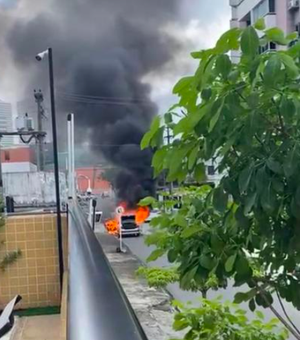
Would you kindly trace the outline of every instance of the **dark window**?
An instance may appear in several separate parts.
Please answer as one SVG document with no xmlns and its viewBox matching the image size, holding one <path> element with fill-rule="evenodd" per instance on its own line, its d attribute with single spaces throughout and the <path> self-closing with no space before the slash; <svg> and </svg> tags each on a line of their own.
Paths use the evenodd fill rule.
<svg viewBox="0 0 300 340">
<path fill-rule="evenodd" d="M 275 13 L 276 11 L 276 9 L 275 0 L 269 0 L 269 12 L 271 13 Z"/>
<path fill-rule="evenodd" d="M 10 159 L 10 155 L 9 151 L 5 151 L 4 153 L 5 157 L 5 161 L 9 161 Z"/>
<path fill-rule="evenodd" d="M 209 175 L 215 175 L 215 169 L 214 165 L 211 165 L 207 167 L 208 176 Z"/>
</svg>

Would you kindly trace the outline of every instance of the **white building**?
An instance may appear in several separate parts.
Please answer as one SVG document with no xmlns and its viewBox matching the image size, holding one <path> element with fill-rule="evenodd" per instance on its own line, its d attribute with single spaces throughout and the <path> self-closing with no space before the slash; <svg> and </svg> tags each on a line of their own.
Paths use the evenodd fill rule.
<svg viewBox="0 0 300 340">
<path fill-rule="evenodd" d="M 292 32 L 296 31 L 300 32 L 300 0 L 229 0 L 232 11 L 231 27 L 246 27 L 255 23 L 260 18 L 265 18 L 265 23 L 267 28 L 278 27 L 282 29 L 286 34 Z M 270 44 L 262 48 L 262 52 L 269 50 L 273 50 L 277 48 L 276 44 L 270 42 Z M 239 52 L 235 52 L 232 54 L 233 60 L 239 57 Z"/>
<path fill-rule="evenodd" d="M 12 132 L 13 130 L 13 123 L 12 110 L 12 106 L 10 103 L 6 103 L 0 100 L 0 132 Z M 3 136 L 1 140 L 1 145 L 5 146 L 9 146 L 14 144 L 14 137 L 12 136 Z"/>
</svg>

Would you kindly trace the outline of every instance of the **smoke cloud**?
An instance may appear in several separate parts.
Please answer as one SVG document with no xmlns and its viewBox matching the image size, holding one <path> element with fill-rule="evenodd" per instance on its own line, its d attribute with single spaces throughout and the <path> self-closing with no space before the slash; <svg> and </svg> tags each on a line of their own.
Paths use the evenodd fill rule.
<svg viewBox="0 0 300 340">
<path fill-rule="evenodd" d="M 39 87 L 47 91 L 47 68 L 36 64 L 33 56 L 51 46 L 54 50 L 57 103 L 57 110 L 60 115 L 59 120 L 60 136 L 63 141 L 65 115 L 70 112 L 75 113 L 76 136 L 77 142 L 88 143 L 96 155 L 103 154 L 108 161 L 121 170 L 116 181 L 119 198 L 134 205 L 141 197 L 152 193 L 154 189 L 151 168 L 151 153 L 147 151 L 140 151 L 139 144 L 143 135 L 148 128 L 154 115 L 158 113 L 158 108 L 150 99 L 151 87 L 143 81 L 148 73 L 159 70 L 168 62 L 179 47 L 177 41 L 166 34 L 163 28 L 178 17 L 179 0 L 43 0 L 43 7 L 36 11 L 34 6 L 38 3 L 34 0 L 19 0 L 18 6 L 11 17 L 6 13 L 5 18 L 10 21 L 5 38 L 5 43 L 19 69 L 26 70 L 27 87 L 31 89 Z M 19 10 L 29 15 L 17 15 Z"/>
</svg>

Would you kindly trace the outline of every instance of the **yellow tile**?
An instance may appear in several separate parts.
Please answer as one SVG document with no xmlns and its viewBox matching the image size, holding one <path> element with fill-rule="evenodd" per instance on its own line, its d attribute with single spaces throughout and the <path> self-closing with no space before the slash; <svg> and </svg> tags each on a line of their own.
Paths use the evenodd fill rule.
<svg viewBox="0 0 300 340">
<path fill-rule="evenodd" d="M 29 286 L 29 287 L 33 287 L 35 288 L 31 288 L 29 289 L 33 290 L 33 292 L 35 292 L 37 288 L 36 289 L 37 285 L 37 282 L 38 280 L 36 276 L 33 276 L 28 278 Z"/>
<path fill-rule="evenodd" d="M 46 277 L 44 276 L 38 276 L 37 278 L 37 282 L 39 285 L 42 284 L 46 284 Z"/>
<path fill-rule="evenodd" d="M 19 276 L 19 269 L 17 267 L 13 266 L 14 267 L 10 266 L 8 270 L 8 271 L 10 278 L 15 278 Z"/>
<path fill-rule="evenodd" d="M 29 294 L 36 294 L 38 291 L 38 287 L 36 283 L 34 285 L 30 285 L 28 286 Z"/>
<path fill-rule="evenodd" d="M 26 268 L 18 268 L 20 278 L 21 277 L 29 275 L 28 274 L 28 269 Z"/>
<path fill-rule="evenodd" d="M 53 275 L 47 275 L 46 277 L 46 281 L 49 286 L 57 284 L 59 282 L 59 278 L 58 275 L 57 275 L 51 274 Z"/>
<path fill-rule="evenodd" d="M 44 267 L 46 263 L 44 258 L 39 258 L 41 257 L 37 256 L 36 262 L 38 267 Z M 37 250 L 37 255 L 38 255 L 38 251 Z"/>
<path fill-rule="evenodd" d="M 17 286 L 11 286 L 10 289 L 11 298 L 15 297 L 14 296 L 19 294 L 19 288 L 21 287 Z"/>
<path fill-rule="evenodd" d="M 20 285 L 19 284 L 19 279 L 17 278 L 10 278 L 9 281 L 9 283 L 11 287 L 16 286 Z"/>
<path fill-rule="evenodd" d="M 20 287 L 19 288 L 19 293 L 22 297 L 23 295 L 24 294 L 28 294 L 29 291 L 28 286 L 22 286 Z"/>
<path fill-rule="evenodd" d="M 15 242 L 7 242 L 6 245 L 7 250 L 9 251 L 13 251 L 17 249 L 17 243 Z"/>
<path fill-rule="evenodd" d="M 27 250 L 26 254 L 27 258 L 35 258 L 36 254 L 35 256 L 36 253 L 35 250 Z"/>
<path fill-rule="evenodd" d="M 16 235 L 17 237 L 17 241 L 25 241 L 26 239 L 26 234 L 24 233 L 18 233 Z"/>
<path fill-rule="evenodd" d="M 46 268 L 44 267 L 38 267 L 37 270 L 37 275 L 45 275 L 46 273 Z"/>
<path fill-rule="evenodd" d="M 35 257 L 33 258 L 28 258 L 27 263 L 29 268 L 35 268 L 36 266 L 36 261 Z"/>
<path fill-rule="evenodd" d="M 25 231 L 29 233 L 32 232 L 36 231 L 35 230 L 35 227 L 33 223 L 29 223 L 31 224 L 26 224 Z"/>
<path fill-rule="evenodd" d="M 47 286 L 44 284 L 40 284 L 42 285 L 38 285 L 38 293 L 46 293 L 47 291 Z"/>
<path fill-rule="evenodd" d="M 41 222 L 36 222 L 35 225 L 35 229 L 36 233 L 38 231 L 43 231 L 44 229 L 43 223 Z"/>
<path fill-rule="evenodd" d="M 50 249 L 51 249 L 55 248 L 56 244 L 56 240 L 52 239 L 54 240 L 47 240 L 46 238 L 45 243 L 45 248 Z"/>
<path fill-rule="evenodd" d="M 17 225 L 17 232 L 25 232 L 25 224 L 20 224 L 22 225 Z"/>
<path fill-rule="evenodd" d="M 16 237 L 17 238 L 15 233 L 9 233 L 6 235 L 6 239 L 8 242 L 12 242 L 16 241 Z"/>
<path fill-rule="evenodd" d="M 0 279 L 0 287 L 7 287 L 11 284 L 10 283 L 8 278 L 5 278 L 1 276 Z"/>
<path fill-rule="evenodd" d="M 46 231 L 45 234 L 45 240 L 55 240 L 55 236 L 56 236 L 54 232 L 52 231 L 48 232 L 50 231 Z"/>
<path fill-rule="evenodd" d="M 37 274 L 37 268 L 35 267 L 30 267 L 28 270 L 28 275 L 30 280 L 30 276 L 34 276 L 34 278 Z"/>
<path fill-rule="evenodd" d="M 32 250 L 36 248 L 35 245 L 35 241 L 27 241 L 26 245 L 28 250 Z"/>
<path fill-rule="evenodd" d="M 36 303 L 38 300 L 38 295 L 36 294 L 29 294 L 29 299 L 28 299 L 31 305 L 31 303 Z"/>
<path fill-rule="evenodd" d="M 1 287 L 0 290 L 1 294 L 1 298 L 3 295 L 9 295 L 10 293 L 10 287 L 6 286 L 7 287 Z"/>
</svg>

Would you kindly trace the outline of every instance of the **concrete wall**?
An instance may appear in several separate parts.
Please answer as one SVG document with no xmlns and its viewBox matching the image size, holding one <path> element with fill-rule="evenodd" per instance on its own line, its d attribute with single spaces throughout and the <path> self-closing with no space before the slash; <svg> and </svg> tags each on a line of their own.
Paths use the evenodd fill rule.
<svg viewBox="0 0 300 340">
<path fill-rule="evenodd" d="M 8 252 L 20 249 L 22 253 L 21 257 L 13 264 L 9 266 L 5 272 L 0 272 L 0 310 L 16 295 L 20 294 L 23 298 L 18 307 L 22 309 L 27 308 L 54 306 L 60 306 L 61 299 L 59 275 L 58 250 L 56 227 L 56 215 L 52 214 L 44 214 L 42 215 L 29 215 L 8 217 L 6 221 L 6 225 L 0 229 L 0 241 L 4 241 L 4 245 L 0 246 L 0 260 Z M 64 245 L 65 265 L 67 262 L 67 219 L 64 215 L 62 219 Z"/>
<path fill-rule="evenodd" d="M 53 204 L 56 202 L 55 195 L 55 185 L 54 174 L 50 172 L 27 172 L 23 173 L 3 173 L 4 193 L 5 196 L 12 196 L 17 204 L 22 205 L 44 205 Z M 65 174 L 60 173 L 60 192 L 62 201 L 66 201 L 67 197 L 67 187 Z"/>
<path fill-rule="evenodd" d="M 35 164 L 28 162 L 16 162 L 12 163 L 8 162 L 6 163 L 2 163 L 2 172 L 5 173 L 12 173 L 31 172 L 35 172 L 37 171 L 37 167 Z"/>
</svg>

